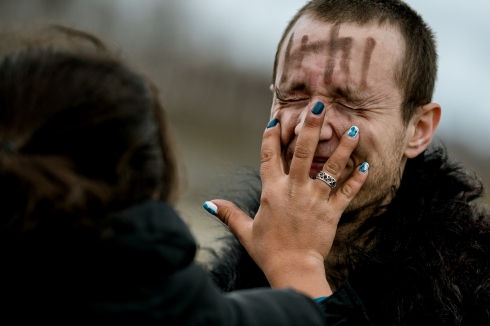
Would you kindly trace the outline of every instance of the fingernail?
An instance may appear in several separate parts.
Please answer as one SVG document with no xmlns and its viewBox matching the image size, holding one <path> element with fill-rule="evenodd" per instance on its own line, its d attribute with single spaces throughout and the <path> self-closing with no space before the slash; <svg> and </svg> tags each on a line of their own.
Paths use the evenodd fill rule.
<svg viewBox="0 0 490 326">
<path fill-rule="evenodd" d="M 369 164 L 366 162 L 365 162 L 359 167 L 359 171 L 362 173 L 366 173 L 367 172 L 369 168 Z"/>
<path fill-rule="evenodd" d="M 314 106 L 312 110 L 312 113 L 316 115 L 317 115 L 321 114 L 324 108 L 324 104 L 321 102 L 317 102 Z"/>
<path fill-rule="evenodd" d="M 205 209 L 210 213 L 213 215 L 216 215 L 218 211 L 218 207 L 213 203 L 211 201 L 207 201 L 203 203 L 204 210 Z"/>
<path fill-rule="evenodd" d="M 278 124 L 279 120 L 276 118 L 272 118 L 274 119 L 270 120 L 267 126 L 267 129 L 274 127 Z"/>
<path fill-rule="evenodd" d="M 353 126 L 349 129 L 348 136 L 348 137 L 353 138 L 354 138 L 358 135 L 359 129 L 357 126 Z"/>
</svg>

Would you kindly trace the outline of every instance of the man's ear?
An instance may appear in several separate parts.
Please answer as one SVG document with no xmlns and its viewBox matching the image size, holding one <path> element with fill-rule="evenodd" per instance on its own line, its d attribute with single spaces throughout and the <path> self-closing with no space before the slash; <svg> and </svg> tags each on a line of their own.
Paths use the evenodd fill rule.
<svg viewBox="0 0 490 326">
<path fill-rule="evenodd" d="M 275 90 L 274 85 L 275 84 L 271 84 L 269 89 L 270 89 L 271 92 L 274 93 L 274 88 Z"/>
<path fill-rule="evenodd" d="M 441 115 L 441 108 L 439 104 L 435 103 L 429 103 L 419 108 L 412 118 L 409 124 L 409 137 L 405 153 L 406 158 L 414 158 L 424 151 L 429 145 L 433 137 L 435 131 L 439 123 Z"/>
</svg>

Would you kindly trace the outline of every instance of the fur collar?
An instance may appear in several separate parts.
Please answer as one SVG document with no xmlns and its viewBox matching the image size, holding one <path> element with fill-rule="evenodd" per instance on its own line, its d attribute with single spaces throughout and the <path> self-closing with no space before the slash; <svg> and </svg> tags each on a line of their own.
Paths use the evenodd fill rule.
<svg viewBox="0 0 490 326">
<path fill-rule="evenodd" d="M 373 244 L 370 250 L 348 243 L 347 275 L 335 275 L 336 283 L 347 279 L 364 303 L 374 325 L 409 325 L 420 323 L 431 325 L 490 325 L 490 221 L 489 215 L 478 208 L 474 201 L 482 195 L 483 189 L 481 181 L 474 175 L 467 172 L 461 164 L 448 159 L 444 147 L 435 147 L 408 162 L 399 188 L 394 199 L 383 214 L 368 219 L 361 229 L 359 235 L 367 235 Z M 229 237 L 227 249 L 216 261 L 211 274 L 225 291 L 269 285 L 264 276 L 235 238 Z M 260 190 L 255 178 L 250 180 L 252 187 L 231 200 L 241 203 L 242 208 L 254 211 L 258 209 Z"/>
</svg>

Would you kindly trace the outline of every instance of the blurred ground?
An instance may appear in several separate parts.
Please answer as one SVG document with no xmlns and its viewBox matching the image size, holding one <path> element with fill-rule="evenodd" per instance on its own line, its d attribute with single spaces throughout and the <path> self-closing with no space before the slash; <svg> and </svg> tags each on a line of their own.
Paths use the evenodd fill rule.
<svg viewBox="0 0 490 326">
<path fill-rule="evenodd" d="M 164 105 L 167 109 L 172 126 L 183 173 L 186 177 L 186 184 L 177 208 L 191 227 L 203 247 L 218 245 L 213 239 L 224 233 L 224 228 L 202 209 L 202 203 L 219 195 L 228 177 L 241 165 L 259 168 L 259 152 L 262 132 L 268 121 L 270 104 L 269 86 L 271 70 L 258 72 L 245 69 L 239 69 L 223 61 L 201 56 L 201 51 L 186 40 L 182 31 L 187 22 L 180 17 L 182 8 L 176 0 L 160 1 L 70 0 L 0 0 L 0 28 L 23 28 L 44 23 L 61 23 L 91 31 L 106 40 L 116 48 L 122 48 L 126 57 L 154 80 L 161 91 Z M 446 142 L 450 155 L 461 160 L 484 180 L 486 185 L 490 188 L 490 153 L 474 152 L 465 143 Z M 215 47 L 219 52 L 219 39 L 206 47 L 206 52 Z M 490 203 L 488 192 L 485 201 Z"/>
</svg>

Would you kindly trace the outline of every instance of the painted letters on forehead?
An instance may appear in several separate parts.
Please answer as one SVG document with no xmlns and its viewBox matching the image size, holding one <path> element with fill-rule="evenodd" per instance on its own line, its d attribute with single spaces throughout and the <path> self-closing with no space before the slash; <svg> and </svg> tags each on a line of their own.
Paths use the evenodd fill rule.
<svg viewBox="0 0 490 326">
<path fill-rule="evenodd" d="M 340 50 L 341 54 L 340 67 L 341 71 L 347 75 L 350 75 L 350 56 L 353 44 L 353 37 L 339 37 L 339 33 L 340 25 L 335 25 L 331 30 L 329 39 L 321 41 L 309 42 L 309 35 L 302 36 L 300 48 L 292 52 L 295 35 L 292 33 L 289 39 L 285 50 L 284 61 L 284 68 L 280 80 L 281 84 L 287 82 L 290 71 L 300 69 L 304 58 L 309 55 L 316 54 L 326 54 L 327 59 L 324 72 L 324 81 L 327 86 L 332 82 L 332 77 L 335 67 L 335 61 L 336 55 Z M 367 84 L 367 77 L 373 51 L 376 45 L 376 41 L 369 36 L 365 41 L 359 88 L 364 89 Z"/>
</svg>

